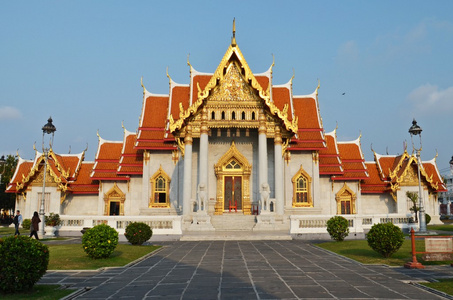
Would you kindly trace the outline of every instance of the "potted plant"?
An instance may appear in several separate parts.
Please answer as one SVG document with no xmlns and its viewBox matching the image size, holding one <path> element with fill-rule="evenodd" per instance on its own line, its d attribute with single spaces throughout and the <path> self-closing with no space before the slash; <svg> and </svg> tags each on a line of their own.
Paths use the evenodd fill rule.
<svg viewBox="0 0 453 300">
<path fill-rule="evenodd" d="M 55 236 L 56 227 L 61 225 L 62 223 L 59 214 L 51 213 L 47 216 L 45 216 L 45 220 L 46 230 L 45 228 L 46 235 L 53 237 Z"/>
</svg>

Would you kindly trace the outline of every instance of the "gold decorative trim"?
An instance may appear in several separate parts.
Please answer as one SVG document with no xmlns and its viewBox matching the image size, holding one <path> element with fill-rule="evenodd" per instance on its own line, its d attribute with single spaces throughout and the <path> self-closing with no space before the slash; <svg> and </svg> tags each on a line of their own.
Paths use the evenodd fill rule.
<svg viewBox="0 0 453 300">
<path fill-rule="evenodd" d="M 351 207 L 351 214 L 356 214 L 356 202 L 357 196 L 351 188 L 345 183 L 344 183 L 343 187 L 336 193 L 335 198 L 337 202 L 337 214 L 341 214 L 341 201 L 346 197 L 342 195 L 346 193 L 350 195 Z"/>
<path fill-rule="evenodd" d="M 313 204 L 311 186 L 312 179 L 310 175 L 304 170 L 302 165 L 301 164 L 299 171 L 292 177 L 291 181 L 293 185 L 293 193 L 292 206 L 295 207 L 313 207 Z M 302 176 L 306 179 L 307 191 L 307 203 L 300 203 L 296 202 L 297 198 L 297 179 Z"/>
<path fill-rule="evenodd" d="M 122 217 L 124 214 L 124 202 L 126 198 L 126 196 L 117 185 L 116 181 L 113 186 L 108 192 L 104 194 L 104 203 L 105 201 L 104 215 L 110 215 L 110 202 L 120 202 L 120 209 L 119 213 Z"/>
<path fill-rule="evenodd" d="M 166 208 L 170 207 L 169 195 L 171 178 L 167 174 L 163 169 L 161 164 L 159 168 L 153 175 L 150 180 L 150 182 L 152 190 L 149 202 L 149 207 L 152 208 Z M 155 201 L 154 197 L 156 192 L 156 186 L 155 188 L 156 179 L 161 176 L 164 178 L 166 186 L 165 187 L 166 202 L 164 203 L 156 203 L 153 201 Z"/>
<path fill-rule="evenodd" d="M 216 87 L 218 82 L 225 76 L 224 71 L 228 66 L 234 53 L 236 58 L 237 57 L 241 65 L 241 69 L 243 72 L 244 79 L 257 91 L 260 98 L 264 100 L 263 102 L 267 107 L 272 115 L 277 116 L 280 118 L 287 131 L 289 131 L 296 135 L 298 128 L 298 120 L 296 116 L 292 121 L 292 122 L 288 120 L 288 115 L 278 109 L 271 100 L 270 93 L 270 83 L 266 91 L 261 87 L 244 58 L 242 53 L 237 45 L 230 45 L 212 77 L 203 90 L 197 84 L 198 91 L 197 100 L 185 110 L 180 111 L 179 119 L 176 122 L 171 115 L 169 119 L 170 123 L 170 132 L 173 134 L 182 128 L 189 118 L 195 114 L 203 103 L 209 96 L 211 91 Z"/>
<path fill-rule="evenodd" d="M 242 176 L 243 181 L 242 184 L 242 209 L 244 215 L 251 215 L 250 187 L 250 178 L 252 167 L 245 156 L 241 154 L 235 145 L 234 140 L 229 149 L 219 160 L 214 166 L 215 172 L 217 179 L 217 189 L 216 193 L 217 197 L 215 207 L 215 215 L 222 215 L 224 210 L 224 177 L 234 175 Z M 241 167 L 240 171 L 228 170 L 224 167 L 233 159 L 235 159 Z"/>
</svg>

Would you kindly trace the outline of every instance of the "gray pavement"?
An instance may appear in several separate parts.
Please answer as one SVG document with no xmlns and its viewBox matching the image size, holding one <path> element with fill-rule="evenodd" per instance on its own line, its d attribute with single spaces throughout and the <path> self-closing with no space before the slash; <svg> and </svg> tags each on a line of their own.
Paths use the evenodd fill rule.
<svg viewBox="0 0 453 300">
<path fill-rule="evenodd" d="M 48 271 L 39 284 L 61 284 L 77 290 L 68 298 L 73 299 L 272 299 L 453 299 L 453 297 L 443 296 L 421 288 L 415 282 L 432 278 L 453 278 L 453 268 L 449 266 L 431 266 L 423 270 L 412 270 L 376 265 L 364 265 L 319 248 L 306 241 L 295 240 L 291 241 L 215 241 L 163 242 L 164 247 L 147 257 L 126 267 L 92 271 Z"/>
</svg>

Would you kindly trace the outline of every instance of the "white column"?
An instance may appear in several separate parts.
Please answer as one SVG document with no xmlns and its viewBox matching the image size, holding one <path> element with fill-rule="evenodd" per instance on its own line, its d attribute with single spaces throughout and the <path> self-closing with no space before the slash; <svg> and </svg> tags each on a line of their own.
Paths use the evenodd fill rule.
<svg viewBox="0 0 453 300">
<path fill-rule="evenodd" d="M 183 190 L 183 215 L 185 216 L 190 215 L 191 211 L 191 201 L 192 189 L 191 191 L 192 183 L 192 145 L 193 141 L 192 137 L 191 126 L 189 123 L 186 127 L 186 132 L 184 140 L 185 145 L 184 156 L 184 167 Z"/>
<path fill-rule="evenodd" d="M 274 172 L 275 178 L 275 189 L 276 209 L 276 213 L 283 216 L 284 210 L 284 202 L 283 179 L 283 169 L 282 146 L 282 141 L 281 130 L 279 126 L 275 126 L 274 149 L 274 156 L 275 168 Z"/>
<path fill-rule="evenodd" d="M 200 179 L 198 190 L 198 205 L 197 210 L 206 213 L 207 209 L 208 201 L 208 139 L 207 113 L 207 110 L 205 106 L 202 111 L 200 131 L 200 150 L 199 154 L 200 170 L 199 181 Z"/>
<path fill-rule="evenodd" d="M 260 210 L 268 212 L 269 210 L 269 200 L 270 196 L 268 184 L 268 168 L 267 145 L 267 138 L 266 134 L 267 130 L 266 125 L 266 120 L 263 109 L 259 114 L 258 144 L 259 158 L 259 169 L 258 167 L 259 175 L 258 177 L 259 181 L 259 188 L 261 200 Z M 262 194 L 263 185 L 267 185 L 267 195 L 263 198 L 263 192 Z"/>
</svg>

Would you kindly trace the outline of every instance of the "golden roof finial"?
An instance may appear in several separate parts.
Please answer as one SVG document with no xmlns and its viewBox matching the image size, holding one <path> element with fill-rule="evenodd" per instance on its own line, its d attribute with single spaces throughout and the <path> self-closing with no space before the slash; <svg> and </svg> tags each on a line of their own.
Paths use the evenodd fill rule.
<svg viewBox="0 0 453 300">
<path fill-rule="evenodd" d="M 97 135 L 99 140 L 99 142 L 101 138 L 99 133 L 99 129 L 97 131 Z"/>
<path fill-rule="evenodd" d="M 292 85 L 293 80 L 295 77 L 295 70 L 293 67 L 293 74 L 290 80 L 290 84 Z"/>
<path fill-rule="evenodd" d="M 124 133 L 126 133 L 126 129 L 124 125 L 124 120 L 122 120 L 121 125 L 123 129 Z"/>
<path fill-rule="evenodd" d="M 169 83 L 171 84 L 171 78 L 168 72 L 168 65 L 166 69 L 166 74 L 169 79 Z"/>
<path fill-rule="evenodd" d="M 19 149 L 17 149 L 16 152 L 16 156 L 20 158 L 19 151 Z"/>
<path fill-rule="evenodd" d="M 235 32 L 236 32 L 235 25 L 235 17 L 233 20 L 233 36 L 231 42 L 231 44 L 233 47 L 236 46 Z"/>
<path fill-rule="evenodd" d="M 146 89 L 143 83 L 143 75 L 141 78 L 141 85 L 143 89 L 143 93 L 145 96 Z"/>
<path fill-rule="evenodd" d="M 192 67 L 189 60 L 190 54 L 190 52 L 187 56 L 187 65 L 190 67 Z"/>
<path fill-rule="evenodd" d="M 318 91 L 320 87 L 320 81 L 318 77 L 318 85 L 316 89 L 316 96 L 318 96 Z"/>
</svg>

